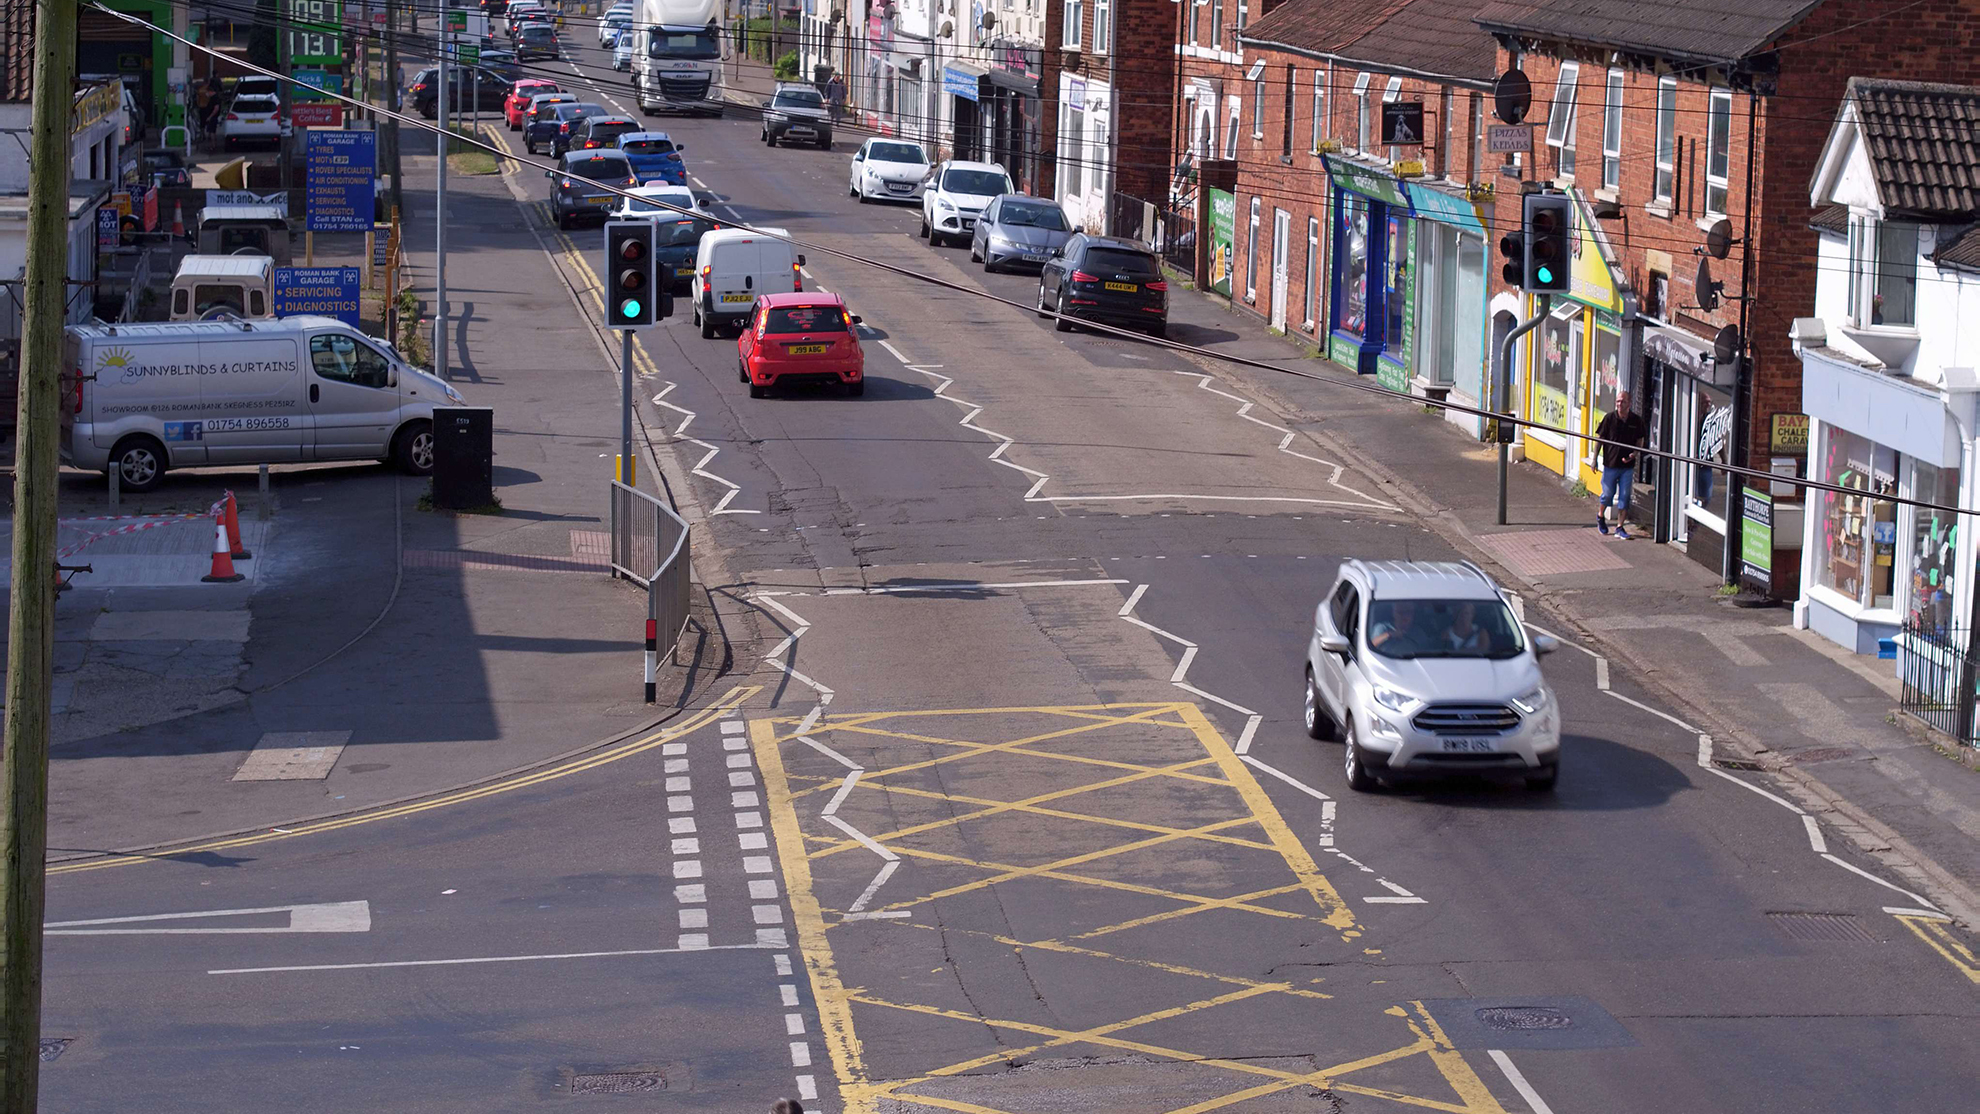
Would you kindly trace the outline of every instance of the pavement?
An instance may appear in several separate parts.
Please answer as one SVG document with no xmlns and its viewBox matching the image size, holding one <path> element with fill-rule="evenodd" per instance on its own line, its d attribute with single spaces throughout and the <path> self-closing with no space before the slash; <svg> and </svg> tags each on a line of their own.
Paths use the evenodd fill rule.
<svg viewBox="0 0 1980 1114">
<path fill-rule="evenodd" d="M 1964 1108 L 1980 1039 L 1980 969 L 1949 889 L 1915 882 L 1930 856 L 1863 850 L 1850 812 L 1801 804 L 1814 761 L 1773 769 L 1766 754 L 1829 739 L 1826 727 L 1763 753 L 1695 708 L 1712 691 L 1622 649 L 1720 637 L 1850 708 L 1844 681 L 1792 656 L 1796 635 L 1597 625 L 1584 600 L 1618 582 L 1616 615 L 1690 614 L 1684 569 L 1634 541 L 1596 572 L 1511 572 L 1522 550 L 1477 543 L 1464 443 L 1407 404 L 1334 393 L 1283 396 L 1272 376 L 1087 331 L 1059 334 L 1030 312 L 1035 280 L 982 271 L 914 239 L 915 213 L 844 198 L 844 153 L 762 149 L 753 119 L 666 121 L 689 146 L 694 185 L 728 219 L 784 225 L 805 242 L 807 283 L 843 295 L 865 319 L 866 395 L 804 390 L 748 399 L 729 339 L 703 340 L 683 316 L 638 337 L 633 370 L 642 439 L 694 530 L 708 662 L 678 718 L 605 746 L 466 786 L 148 855 L 59 863 L 51 878 L 46 1037 L 65 1042 L 42 1076 L 48 1104 L 67 1110 L 293 1109 L 528 1110 L 600 1093 L 631 1109 L 759 1110 L 783 1095 L 830 1114 L 1151 1108 L 1156 1111 L 1874 1111 Z M 1300 663 L 1314 605 L 1343 557 L 1445 559 L 1495 552 L 1530 621 L 1567 641 L 1544 665 L 1563 717 L 1565 767 L 1555 793 L 1471 780 L 1349 792 L 1337 743 L 1308 739 L 1299 722 Z M 466 253 L 454 283 L 477 392 L 507 391 L 497 423 L 545 454 L 502 492 L 515 536 L 569 528 L 592 496 L 577 459 L 611 441 L 614 384 L 597 329 L 596 232 L 554 230 L 533 174 L 459 182 L 449 202 Z M 409 587 L 375 633 L 399 639 L 279 724 L 261 772 L 319 765 L 349 719 L 475 722 L 533 697 L 550 732 L 576 730 L 606 702 L 577 629 L 612 630 L 576 580 L 484 575 L 463 562 L 430 592 Z M 1177 339 L 1319 368 L 1242 318 L 1178 294 Z M 458 687 L 422 667 L 494 632 L 540 651 Z M 1523 530 L 1574 529 L 1583 515 L 1539 474 L 1519 469 L 1514 502 Z M 505 526 L 408 517 L 405 547 L 487 553 Z M 623 102 L 623 80 L 579 49 L 573 81 Z M 958 283 L 938 291 L 868 260 Z"/>
</svg>

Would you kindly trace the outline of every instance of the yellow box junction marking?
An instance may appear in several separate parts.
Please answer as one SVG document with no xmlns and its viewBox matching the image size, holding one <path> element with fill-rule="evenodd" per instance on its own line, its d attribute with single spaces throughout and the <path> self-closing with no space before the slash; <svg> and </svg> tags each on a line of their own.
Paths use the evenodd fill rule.
<svg viewBox="0 0 1980 1114">
<path fill-rule="evenodd" d="M 1953 933 L 1948 922 L 1944 918 L 1901 914 L 1893 914 L 1896 918 L 1970 981 L 1980 985 L 1980 958 Z"/>
<path fill-rule="evenodd" d="M 933 821 L 910 816 L 896 829 L 867 837 L 906 861 L 978 869 L 984 877 L 917 894 L 894 874 L 882 913 L 907 911 L 936 900 L 1022 879 L 1047 879 L 1175 901 L 1178 908 L 1084 931 L 1065 939 L 1024 940 L 947 923 L 939 931 L 990 940 L 1012 948 L 1118 963 L 1127 979 L 1137 970 L 1196 978 L 1222 987 L 1206 996 L 1090 1028 L 1071 1030 L 890 999 L 843 983 L 830 935 L 855 928 L 821 903 L 814 890 L 813 862 L 862 850 L 860 840 L 804 831 L 799 805 L 816 812 L 819 795 L 841 794 L 846 771 L 835 766 L 827 777 L 792 773 L 783 749 L 810 756 L 795 719 L 753 719 L 750 728 L 803 957 L 847 1114 L 871 1114 L 882 1101 L 979 1114 L 1005 1114 L 995 1108 L 911 1088 L 1049 1050 L 1125 1052 L 1198 1065 L 1245 1078 L 1229 1094 L 1156 1114 L 1204 1114 L 1258 1097 L 1303 1087 L 1324 1087 L 1422 1109 L 1503 1114 L 1503 1108 L 1419 1004 L 1390 1008 L 1401 1045 L 1312 1072 L 1288 1071 L 1133 1039 L 1127 1033 L 1158 1022 L 1276 995 L 1312 1002 L 1331 998 L 1319 990 L 1099 950 L 1086 941 L 1211 910 L 1326 923 L 1348 941 L 1361 936 L 1353 914 L 1227 743 L 1194 703 L 1160 703 L 859 713 L 820 718 L 808 738 L 883 756 L 889 744 L 913 748 L 916 760 L 893 764 L 871 757 L 844 801 L 875 793 L 943 803 L 948 813 Z M 1283 863 L 1292 880 L 1257 892 L 1220 897 L 1082 873 L 1080 868 L 1128 853 L 1193 841 L 1265 853 Z M 857 1027 L 855 1007 L 986 1025 L 1003 1035 L 996 1050 L 900 1078 L 873 1080 Z M 927 833 L 1000 817 L 1034 817 L 1083 823 L 1128 834 L 1131 839 L 1032 866 L 941 853 L 908 841 Z M 965 761 L 1005 758 L 1066 763 L 1068 777 L 1100 773 L 1100 780 L 1010 800 L 928 789 L 903 780 L 909 775 Z M 1245 814 L 1177 828 L 1144 818 L 1125 820 L 1060 807 L 1085 793 L 1151 783 L 1168 783 L 1171 791 L 1232 795 Z M 1201 749 L 1201 758 L 1143 763 L 1122 760 L 1105 733 L 1123 728 L 1172 733 Z M 1344 1076 L 1419 1056 L 1439 1095 L 1423 1096 L 1351 1081 Z M 1055 727 L 1013 739 L 983 741 L 949 736 L 1043 717 Z M 861 919 L 859 932 L 936 931 L 910 919 Z M 1315 903 L 1311 914 L 1257 903 L 1268 898 L 1304 893 Z M 957 724 L 954 731 L 930 735 L 929 721 Z M 1068 743 L 1106 749 L 1095 754 L 1064 749 Z"/>
</svg>

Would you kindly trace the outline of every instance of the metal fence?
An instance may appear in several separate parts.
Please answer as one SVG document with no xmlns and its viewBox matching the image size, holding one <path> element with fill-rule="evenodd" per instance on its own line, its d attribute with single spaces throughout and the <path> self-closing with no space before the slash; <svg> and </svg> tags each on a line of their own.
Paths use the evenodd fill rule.
<svg viewBox="0 0 1980 1114">
<path fill-rule="evenodd" d="M 611 484 L 611 566 L 614 574 L 636 582 L 647 590 L 648 606 L 646 641 L 646 699 L 654 700 L 658 658 L 673 653 L 690 616 L 689 525 L 661 500 L 614 480 Z"/>
<path fill-rule="evenodd" d="M 1139 241 L 1161 256 L 1168 266 L 1193 279 L 1194 261 L 1195 222 L 1192 213 L 1167 208 L 1128 194 L 1116 192 L 1111 197 L 1109 230 L 1114 235 Z"/>
<path fill-rule="evenodd" d="M 1980 657 L 1973 648 L 1969 630 L 1958 628 L 1933 629 L 1907 621 L 1895 642 L 1901 681 L 1900 710 L 1967 745 L 1976 743 L 1975 718 L 1976 680 L 1980 678 Z"/>
</svg>

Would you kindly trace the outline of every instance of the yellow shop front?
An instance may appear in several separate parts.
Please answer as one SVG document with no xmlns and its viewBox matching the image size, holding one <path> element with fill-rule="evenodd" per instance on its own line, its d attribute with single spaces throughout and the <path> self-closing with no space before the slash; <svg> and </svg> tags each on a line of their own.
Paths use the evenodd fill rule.
<svg viewBox="0 0 1980 1114">
<path fill-rule="evenodd" d="M 1525 345 L 1526 416 L 1537 424 L 1523 431 L 1525 456 L 1570 480 L 1581 480 L 1591 488 L 1599 487 L 1600 473 L 1588 437 L 1614 407 L 1617 394 L 1626 387 L 1623 370 L 1629 366 L 1624 350 L 1626 309 L 1605 239 L 1578 195 L 1569 292 L 1551 297 L 1546 318 Z M 1526 297 L 1528 316 L 1540 311 L 1540 297 Z"/>
</svg>

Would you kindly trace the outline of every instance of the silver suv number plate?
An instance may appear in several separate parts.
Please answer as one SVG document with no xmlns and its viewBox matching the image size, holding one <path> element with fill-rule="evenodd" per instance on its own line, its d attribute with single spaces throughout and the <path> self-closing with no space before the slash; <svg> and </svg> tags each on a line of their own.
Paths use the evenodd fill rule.
<svg viewBox="0 0 1980 1114">
<path fill-rule="evenodd" d="M 1442 749 L 1447 752 L 1480 753 L 1490 753 L 1497 749 L 1494 740 L 1487 738 L 1446 737 L 1441 740 Z"/>
</svg>

